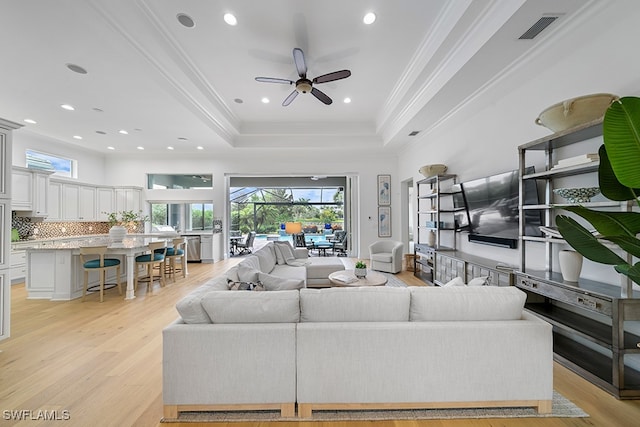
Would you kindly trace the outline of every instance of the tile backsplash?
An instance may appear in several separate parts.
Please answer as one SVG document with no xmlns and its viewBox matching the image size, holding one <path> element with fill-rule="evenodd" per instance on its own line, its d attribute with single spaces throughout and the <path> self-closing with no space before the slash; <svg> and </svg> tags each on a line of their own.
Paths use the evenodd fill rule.
<svg viewBox="0 0 640 427">
<path fill-rule="evenodd" d="M 34 218 L 26 217 L 21 217 L 12 212 L 12 228 L 17 229 L 21 240 L 34 239 L 42 239 L 97 234 L 108 234 L 110 227 L 109 222 L 52 222 L 32 221 Z M 141 223 L 141 228 L 135 232 L 144 232 L 144 227 Z"/>
</svg>

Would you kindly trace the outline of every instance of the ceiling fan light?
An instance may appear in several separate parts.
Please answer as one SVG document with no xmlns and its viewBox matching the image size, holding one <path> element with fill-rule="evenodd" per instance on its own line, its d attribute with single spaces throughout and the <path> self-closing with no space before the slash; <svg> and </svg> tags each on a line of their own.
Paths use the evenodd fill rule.
<svg viewBox="0 0 640 427">
<path fill-rule="evenodd" d="M 311 91 L 312 87 L 311 82 L 307 80 L 302 80 L 304 81 L 299 81 L 296 85 L 296 90 L 300 93 L 308 93 Z"/>
<path fill-rule="evenodd" d="M 368 12 L 363 18 L 363 20 L 364 24 L 369 25 L 374 23 L 376 19 L 376 17 L 375 13 L 371 12 Z"/>
<path fill-rule="evenodd" d="M 233 26 L 237 25 L 237 19 L 234 15 L 230 13 L 226 13 L 223 17 L 224 21 L 229 25 Z"/>
</svg>

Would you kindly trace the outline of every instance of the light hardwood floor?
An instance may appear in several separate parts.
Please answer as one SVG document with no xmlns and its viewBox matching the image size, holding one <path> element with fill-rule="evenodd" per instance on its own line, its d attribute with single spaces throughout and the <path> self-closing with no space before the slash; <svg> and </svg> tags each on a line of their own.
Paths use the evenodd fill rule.
<svg viewBox="0 0 640 427">
<path fill-rule="evenodd" d="M 145 426 L 158 426 L 162 415 L 162 329 L 176 318 L 175 302 L 208 279 L 226 270 L 241 259 L 233 259 L 213 264 L 189 264 L 189 276 L 161 289 L 158 284 L 148 293 L 141 286 L 138 298 L 125 302 L 115 289 L 106 292 L 104 304 L 98 303 L 98 294 L 89 295 L 84 303 L 79 300 L 64 302 L 27 300 L 24 285 L 13 285 L 12 290 L 12 337 L 0 343 L 0 426 Z M 516 427 L 591 426 L 631 427 L 640 425 L 640 401 L 620 401 L 556 364 L 554 371 L 554 386 L 558 391 L 584 409 L 591 417 L 582 419 L 557 418 L 407 421 L 321 423 L 317 422 L 251 423 L 218 423 L 209 425 L 243 427 L 283 427 L 295 425 L 313 427 L 339 426 L 362 427 L 402 426 L 407 427 L 448 426 L 512 426 Z M 32 419 L 42 410 L 68 411 L 70 419 L 66 421 L 31 420 L 20 422 L 5 419 L 6 411 L 31 411 Z M 413 285 L 423 284 L 408 272 L 402 272 L 400 278 Z M 172 424 L 176 426 L 189 427 L 206 424 Z"/>
</svg>

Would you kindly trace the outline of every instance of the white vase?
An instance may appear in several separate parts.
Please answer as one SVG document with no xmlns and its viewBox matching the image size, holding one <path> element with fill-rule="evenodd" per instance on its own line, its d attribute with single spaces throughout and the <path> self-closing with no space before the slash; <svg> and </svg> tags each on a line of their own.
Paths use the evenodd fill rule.
<svg viewBox="0 0 640 427">
<path fill-rule="evenodd" d="M 366 277 L 367 269 L 365 268 L 355 268 L 354 271 L 355 276 L 358 278 L 362 278 Z"/>
<path fill-rule="evenodd" d="M 432 230 L 428 232 L 427 239 L 427 244 L 432 247 L 435 246 L 436 242 L 436 235 L 434 231 Z"/>
<path fill-rule="evenodd" d="M 112 226 L 109 231 L 109 235 L 110 239 L 114 242 L 122 242 L 127 233 L 127 229 L 125 227 L 121 226 Z"/>
<path fill-rule="evenodd" d="M 583 256 L 577 252 L 572 250 L 561 250 L 559 253 L 559 259 L 560 269 L 564 280 L 570 282 L 578 282 L 582 266 L 583 260 Z"/>
</svg>

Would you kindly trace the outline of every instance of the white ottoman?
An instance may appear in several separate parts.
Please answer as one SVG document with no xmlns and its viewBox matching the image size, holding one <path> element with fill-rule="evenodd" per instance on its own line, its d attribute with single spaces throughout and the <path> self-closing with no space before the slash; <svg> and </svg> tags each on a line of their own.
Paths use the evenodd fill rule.
<svg viewBox="0 0 640 427">
<path fill-rule="evenodd" d="M 323 287 L 330 286 L 330 282 L 328 278 L 329 274 L 338 271 L 345 270 L 345 267 L 341 259 L 334 257 L 316 257 L 308 259 L 309 263 L 306 267 L 306 272 L 307 276 L 306 283 L 307 287 Z"/>
</svg>

